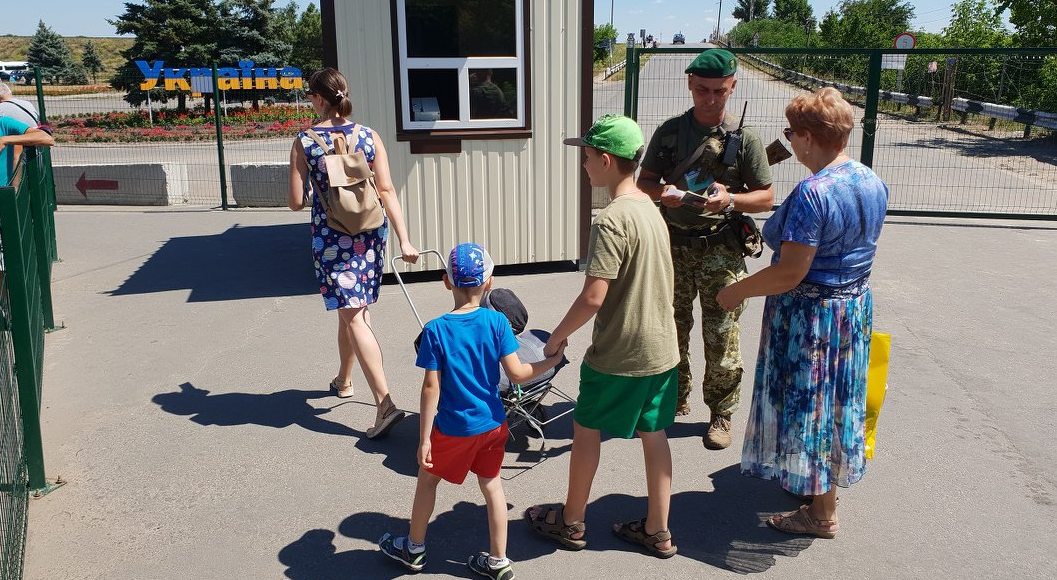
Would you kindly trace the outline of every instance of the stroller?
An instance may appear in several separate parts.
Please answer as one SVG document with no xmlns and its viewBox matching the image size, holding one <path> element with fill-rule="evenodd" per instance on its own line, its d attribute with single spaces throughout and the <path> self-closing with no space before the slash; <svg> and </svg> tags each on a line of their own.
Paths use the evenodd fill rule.
<svg viewBox="0 0 1057 580">
<path fill-rule="evenodd" d="M 544 453 L 548 444 L 542 427 L 574 411 L 571 407 L 552 417 L 548 417 L 542 401 L 550 394 L 574 405 L 576 401 L 551 383 L 553 377 L 569 361 L 563 358 L 561 363 L 524 384 L 512 384 L 500 366 L 500 381 L 498 387 L 511 433 L 518 426 L 523 424 L 537 434 L 541 441 L 539 452 Z M 543 349 L 551 333 L 536 329 L 526 330 L 527 310 L 513 292 L 507 289 L 495 288 L 486 292 L 482 299 L 481 306 L 504 314 L 510 322 L 519 346 L 518 355 L 523 362 L 537 362 L 545 358 Z M 421 330 L 425 325 L 412 300 L 397 268 L 397 260 L 401 260 L 402 256 L 394 256 L 391 261 L 392 271 L 414 314 Z M 434 254 L 443 262 L 444 256 L 437 250 L 423 250 L 419 255 Z M 415 343 L 416 353 L 419 345 L 420 334 Z"/>
</svg>

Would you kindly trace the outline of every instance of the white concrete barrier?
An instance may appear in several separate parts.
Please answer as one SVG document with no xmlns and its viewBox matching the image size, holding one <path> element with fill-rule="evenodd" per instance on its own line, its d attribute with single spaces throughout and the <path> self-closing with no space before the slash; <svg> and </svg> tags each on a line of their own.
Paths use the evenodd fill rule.
<svg viewBox="0 0 1057 580">
<path fill-rule="evenodd" d="M 137 205 L 163 206 L 185 203 L 188 197 L 188 184 L 187 165 L 180 163 L 138 163 L 134 164 L 108 164 L 65 166 L 57 165 L 53 167 L 56 191 L 56 201 L 60 204 Z"/>
<path fill-rule="evenodd" d="M 289 176 L 289 163 L 271 164 L 260 163 L 258 164 L 231 164 L 230 169 L 230 180 L 232 197 L 236 205 L 243 207 L 287 207 Z"/>
</svg>

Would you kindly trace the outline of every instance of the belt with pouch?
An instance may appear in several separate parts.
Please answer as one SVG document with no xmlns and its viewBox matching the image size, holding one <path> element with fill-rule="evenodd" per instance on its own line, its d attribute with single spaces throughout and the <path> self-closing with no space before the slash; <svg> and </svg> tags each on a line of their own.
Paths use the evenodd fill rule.
<svg viewBox="0 0 1057 580">
<path fill-rule="evenodd" d="M 736 242 L 733 231 L 728 220 L 724 219 L 707 228 L 698 230 L 687 230 L 668 224 L 671 246 L 689 247 L 700 249 L 706 249 L 717 246 L 733 247 Z"/>
</svg>

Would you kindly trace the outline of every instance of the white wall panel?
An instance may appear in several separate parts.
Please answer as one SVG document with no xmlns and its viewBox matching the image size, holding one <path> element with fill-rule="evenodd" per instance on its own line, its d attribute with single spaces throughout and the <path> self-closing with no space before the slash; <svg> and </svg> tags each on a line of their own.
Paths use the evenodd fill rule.
<svg viewBox="0 0 1057 580">
<path fill-rule="evenodd" d="M 580 90 L 579 71 L 581 6 L 578 0 L 524 0 L 530 4 L 529 39 L 531 88 L 530 102 L 532 138 L 509 140 L 463 140 L 460 154 L 411 155 L 409 142 L 396 142 L 397 109 L 394 82 L 393 38 L 389 0 L 335 0 L 335 16 L 339 69 L 349 77 L 355 120 L 376 129 L 383 138 L 412 239 L 419 249 L 438 249 L 443 253 L 456 243 L 470 240 L 484 245 L 499 265 L 576 259 L 579 255 L 578 213 L 579 151 L 561 144 L 564 137 L 578 134 Z M 396 234 L 391 236 L 390 251 L 396 251 Z M 435 269 L 440 266 L 431 261 L 420 268 Z"/>
</svg>

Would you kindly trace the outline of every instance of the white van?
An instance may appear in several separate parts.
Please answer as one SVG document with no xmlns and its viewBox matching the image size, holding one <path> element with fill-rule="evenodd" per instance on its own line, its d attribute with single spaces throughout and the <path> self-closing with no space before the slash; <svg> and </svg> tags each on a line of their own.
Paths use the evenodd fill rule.
<svg viewBox="0 0 1057 580">
<path fill-rule="evenodd" d="M 0 81 L 12 81 L 16 82 L 21 80 L 28 83 L 33 76 L 32 70 L 30 68 L 28 63 L 24 61 L 0 61 Z"/>
</svg>

